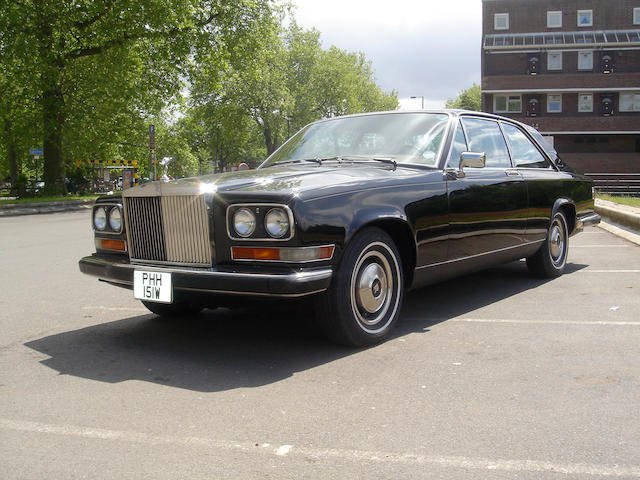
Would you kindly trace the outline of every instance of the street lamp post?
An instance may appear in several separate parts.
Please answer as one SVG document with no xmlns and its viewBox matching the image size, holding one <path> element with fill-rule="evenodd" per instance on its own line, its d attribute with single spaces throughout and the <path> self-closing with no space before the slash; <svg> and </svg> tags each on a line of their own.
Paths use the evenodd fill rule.
<svg viewBox="0 0 640 480">
<path fill-rule="evenodd" d="M 409 98 L 414 99 L 420 98 L 421 100 L 421 109 L 424 109 L 424 95 L 420 96 L 412 96 Z"/>
</svg>

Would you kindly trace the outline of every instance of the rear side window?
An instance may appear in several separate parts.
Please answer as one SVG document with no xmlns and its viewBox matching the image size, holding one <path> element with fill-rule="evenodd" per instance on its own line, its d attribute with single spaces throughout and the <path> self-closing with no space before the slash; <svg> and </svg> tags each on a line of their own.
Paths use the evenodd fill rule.
<svg viewBox="0 0 640 480">
<path fill-rule="evenodd" d="M 464 118 L 463 123 L 470 151 L 479 153 L 483 152 L 486 156 L 486 166 L 497 168 L 509 168 L 511 164 L 506 144 L 497 121 L 474 118 Z"/>
<path fill-rule="evenodd" d="M 461 126 L 458 121 L 456 129 L 451 148 L 449 158 L 447 164 L 447 168 L 458 168 L 461 154 L 468 150 L 464 133 Z"/>
<path fill-rule="evenodd" d="M 544 157 L 536 147 L 520 129 L 510 124 L 503 123 L 502 126 L 511 151 L 513 164 L 517 167 L 524 168 L 548 168 L 549 165 Z"/>
</svg>

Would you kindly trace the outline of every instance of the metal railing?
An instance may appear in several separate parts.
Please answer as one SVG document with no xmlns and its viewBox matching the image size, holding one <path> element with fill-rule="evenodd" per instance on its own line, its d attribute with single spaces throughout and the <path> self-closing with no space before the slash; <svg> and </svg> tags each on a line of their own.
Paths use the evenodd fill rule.
<svg viewBox="0 0 640 480">
<path fill-rule="evenodd" d="M 586 173 L 585 175 L 593 179 L 595 188 L 597 192 L 602 193 L 625 195 L 631 195 L 635 196 L 640 195 L 640 173 Z"/>
</svg>

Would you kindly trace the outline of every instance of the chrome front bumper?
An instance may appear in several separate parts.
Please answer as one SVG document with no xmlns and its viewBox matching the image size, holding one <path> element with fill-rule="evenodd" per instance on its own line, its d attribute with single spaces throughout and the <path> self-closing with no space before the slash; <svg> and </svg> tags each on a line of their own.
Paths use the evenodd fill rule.
<svg viewBox="0 0 640 480">
<path fill-rule="evenodd" d="M 332 274 L 330 267 L 272 272 L 257 271 L 250 268 L 235 267 L 221 268 L 198 268 L 163 266 L 130 263 L 125 259 L 113 259 L 95 255 L 82 258 L 78 263 L 81 272 L 98 278 L 107 282 L 132 289 L 134 269 L 172 273 L 172 282 L 175 290 L 183 292 L 244 295 L 251 296 L 299 297 L 325 291 L 329 286 Z"/>
</svg>

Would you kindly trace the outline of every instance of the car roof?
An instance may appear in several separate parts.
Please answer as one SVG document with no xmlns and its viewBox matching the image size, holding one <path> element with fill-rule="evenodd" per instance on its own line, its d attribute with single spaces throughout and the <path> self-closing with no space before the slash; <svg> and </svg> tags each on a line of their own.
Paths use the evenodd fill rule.
<svg viewBox="0 0 640 480">
<path fill-rule="evenodd" d="M 445 114 L 453 117 L 468 116 L 475 116 L 484 117 L 489 119 L 506 121 L 514 123 L 528 129 L 529 126 L 511 118 L 484 112 L 461 109 L 422 109 L 418 110 L 396 110 L 384 111 L 368 112 L 344 115 L 326 118 L 312 122 L 312 124 L 324 122 L 342 118 L 347 118 L 365 116 L 370 116 L 394 114 L 400 115 L 405 114 L 414 114 L 418 113 L 431 114 Z"/>
</svg>

